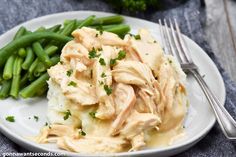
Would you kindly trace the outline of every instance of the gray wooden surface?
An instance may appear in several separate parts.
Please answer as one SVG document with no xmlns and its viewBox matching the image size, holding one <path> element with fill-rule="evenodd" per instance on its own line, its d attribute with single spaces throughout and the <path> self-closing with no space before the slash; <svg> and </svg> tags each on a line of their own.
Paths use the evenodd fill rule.
<svg viewBox="0 0 236 157">
<path fill-rule="evenodd" d="M 206 36 L 209 43 L 213 50 L 213 51 L 219 59 L 220 62 L 225 69 L 233 80 L 236 81 L 236 46 L 235 48 L 236 42 L 236 1 L 230 0 L 205 0 L 206 5 L 207 21 L 205 29 Z"/>
</svg>

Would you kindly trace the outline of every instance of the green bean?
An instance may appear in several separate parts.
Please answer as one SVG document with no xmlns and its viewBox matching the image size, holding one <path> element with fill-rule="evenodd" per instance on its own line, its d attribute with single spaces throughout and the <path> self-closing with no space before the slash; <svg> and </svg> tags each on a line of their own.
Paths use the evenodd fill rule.
<svg viewBox="0 0 236 157">
<path fill-rule="evenodd" d="M 20 82 L 20 88 L 24 87 L 27 82 L 28 82 L 28 73 L 25 73 L 21 79 Z"/>
<path fill-rule="evenodd" d="M 38 89 L 34 96 L 41 96 L 46 93 L 46 92 L 48 89 L 48 85 L 46 83 L 42 88 Z"/>
<path fill-rule="evenodd" d="M 34 79 L 33 74 L 34 76 L 34 72 L 37 68 L 37 66 L 39 70 L 40 69 L 42 65 L 43 68 L 44 66 L 45 65 L 41 62 L 40 62 L 38 58 L 36 58 L 29 68 L 29 78 Z M 51 46 L 47 46 L 49 47 L 45 48 L 45 52 L 48 56 L 52 56 L 58 49 L 59 48 L 53 45 Z"/>
<path fill-rule="evenodd" d="M 61 25 L 59 24 L 57 25 L 55 25 L 51 27 L 46 29 L 47 31 L 52 32 L 56 32 L 60 29 Z"/>
<path fill-rule="evenodd" d="M 14 62 L 13 71 L 13 77 L 10 91 L 10 95 L 14 98 L 17 98 L 18 96 L 20 86 L 20 82 L 21 74 L 20 76 L 21 70 L 22 70 L 21 65 L 23 61 L 24 60 L 20 57 L 17 57 Z"/>
<path fill-rule="evenodd" d="M 8 80 L 12 78 L 13 68 L 14 61 L 15 59 L 15 55 L 13 55 L 8 58 L 6 63 L 4 67 L 3 74 L 3 78 L 6 80 Z"/>
<path fill-rule="evenodd" d="M 65 19 L 63 23 L 64 27 L 75 20 L 76 19 L 67 19 L 66 20 Z M 76 20 L 76 23 L 79 23 L 77 21 L 79 20 Z"/>
<path fill-rule="evenodd" d="M 115 24 L 119 24 L 123 22 L 124 20 L 122 16 L 118 15 L 113 15 L 111 16 L 96 18 L 94 20 L 89 26 L 93 26 L 106 25 Z M 85 20 L 76 20 L 76 25 L 78 26 Z M 65 20 L 64 23 L 64 25 L 68 25 L 71 21 L 74 21 L 72 20 Z"/>
<path fill-rule="evenodd" d="M 92 24 L 93 25 L 103 25 L 114 24 L 118 24 L 123 22 L 123 20 L 124 20 L 122 16 L 118 15 L 112 15 L 114 16 L 110 16 L 104 17 L 96 18 Z"/>
<path fill-rule="evenodd" d="M 52 64 L 48 55 L 47 53 L 46 55 L 46 53 L 39 42 L 36 42 L 32 44 L 33 48 L 33 49 L 39 60 L 45 64 L 45 65 L 49 67 L 50 65 L 51 67 L 51 63 Z"/>
<path fill-rule="evenodd" d="M 22 67 L 24 70 L 28 70 L 30 66 L 34 60 L 35 56 L 33 51 L 31 47 L 27 47 L 26 49 L 26 53 L 27 53 L 26 57 L 22 65 Z"/>
<path fill-rule="evenodd" d="M 25 57 L 27 53 L 26 52 L 25 48 L 20 48 L 18 51 L 18 55 L 21 57 Z"/>
<path fill-rule="evenodd" d="M 27 30 L 29 31 L 26 31 L 24 35 L 28 35 L 33 33 L 34 32 Z"/>
<path fill-rule="evenodd" d="M 49 55 L 47 56 L 53 56 L 51 55 L 55 54 L 58 49 L 58 47 L 53 45 L 50 46 L 46 47 L 45 48 L 45 53 Z"/>
<path fill-rule="evenodd" d="M 15 58 L 16 57 L 12 55 L 10 56 L 9 56 L 5 59 L 7 59 L 6 63 L 4 67 L 3 77 L 6 81 L 7 80 L 12 78 L 13 65 Z M 13 40 L 15 40 L 19 38 L 24 35 L 25 32 L 27 31 L 25 27 L 20 27 L 18 31 L 16 33 Z M 1 56 L 0 59 L 1 61 Z"/>
<path fill-rule="evenodd" d="M 0 72 L 0 84 L 1 86 L 4 79 L 3 78 L 3 74 L 1 70 Z"/>
<path fill-rule="evenodd" d="M 21 66 L 22 62 L 23 64 L 23 59 L 22 58 L 18 56 L 15 60 L 14 62 L 13 69 L 13 76 L 16 75 L 20 75 L 22 69 Z"/>
<path fill-rule="evenodd" d="M 102 30 L 114 33 L 120 36 L 121 37 L 122 37 L 130 31 L 130 27 L 127 25 L 118 25 L 115 27 L 105 28 Z"/>
<path fill-rule="evenodd" d="M 58 33 L 46 32 L 36 32 L 38 33 L 33 33 L 25 35 L 7 44 L 7 45 L 0 49 L 0 66 L 1 66 L 6 62 L 7 58 L 11 56 L 16 50 L 22 47 L 25 47 L 31 44 L 35 41 L 45 38 L 45 39 L 49 39 L 54 40 L 58 42 L 65 43 L 71 40 L 72 40 L 72 38 L 62 35 L 56 34 Z"/>
<path fill-rule="evenodd" d="M 46 84 L 48 83 L 46 82 L 49 78 L 49 75 L 46 73 L 45 73 L 42 75 L 28 86 L 21 90 L 20 92 L 20 96 L 24 98 L 28 98 L 34 96 L 37 91 L 37 89 L 43 88 L 42 87 Z"/>
<path fill-rule="evenodd" d="M 47 67 L 46 66 L 42 64 L 38 64 L 34 72 L 34 76 L 39 77 L 41 73 L 45 72 L 47 69 Z M 56 55 L 51 58 L 52 66 L 56 64 L 60 61 L 60 56 L 58 55 Z"/>
<path fill-rule="evenodd" d="M 28 77 L 31 78 L 32 78 L 34 71 L 37 66 L 39 62 L 39 60 L 40 59 L 36 58 L 29 68 L 28 73 L 29 71 L 29 73 Z"/>
<path fill-rule="evenodd" d="M 37 78 L 32 74 L 34 73 L 28 75 L 28 80 L 31 82 L 35 80 Z"/>
<path fill-rule="evenodd" d="M 25 27 L 21 26 L 17 32 L 16 33 L 13 39 L 13 40 L 17 39 L 25 34 L 27 30 L 26 29 Z"/>
<path fill-rule="evenodd" d="M 61 32 L 60 33 L 61 35 L 65 35 L 66 36 L 71 35 L 72 31 L 75 29 L 76 25 L 76 21 L 74 19 L 72 22 L 65 26 Z"/>
<path fill-rule="evenodd" d="M 92 15 L 88 17 L 80 23 L 77 27 L 77 28 L 81 28 L 85 26 L 88 26 L 92 24 L 95 18 L 95 15 Z"/>
<path fill-rule="evenodd" d="M 61 25 L 59 24 L 60 25 L 55 25 L 47 29 L 45 30 L 49 32 L 53 32 L 57 33 L 60 29 Z M 41 40 L 40 41 L 40 42 L 43 46 L 50 42 L 51 41 L 47 39 L 43 39 Z"/>
<path fill-rule="evenodd" d="M 33 32 L 42 32 L 46 31 L 46 28 L 42 26 L 40 27 Z"/>
<path fill-rule="evenodd" d="M 8 97 L 9 96 L 9 92 L 11 87 L 11 80 L 4 80 L 0 91 L 0 99 L 4 99 Z"/>
</svg>

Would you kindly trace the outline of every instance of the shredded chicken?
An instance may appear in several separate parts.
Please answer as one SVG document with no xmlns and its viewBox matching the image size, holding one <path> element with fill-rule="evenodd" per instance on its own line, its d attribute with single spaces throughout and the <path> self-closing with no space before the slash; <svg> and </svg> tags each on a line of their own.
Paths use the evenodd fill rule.
<svg viewBox="0 0 236 157">
<path fill-rule="evenodd" d="M 152 86 L 152 81 L 153 83 L 154 77 L 150 69 L 146 64 L 136 61 L 121 61 L 114 67 L 112 73 L 114 78 L 116 82 L 121 83 L 130 84 L 139 86 L 143 87 L 148 86 Z"/>
<path fill-rule="evenodd" d="M 59 63 L 59 64 L 56 65 L 50 68 L 48 71 L 50 78 L 61 86 L 61 89 L 64 94 L 67 98 L 71 100 L 79 103 L 82 105 L 92 105 L 97 103 L 98 101 L 95 90 L 95 87 L 93 86 L 88 82 L 80 80 L 77 79 L 72 76 L 68 78 L 67 73 L 69 70 L 66 65 L 63 65 Z"/>
<path fill-rule="evenodd" d="M 127 34 L 123 40 L 115 34 L 108 32 L 95 30 L 95 29 L 84 27 L 73 32 L 74 39 L 66 44 L 62 51 L 61 58 L 61 62 L 47 70 L 50 77 L 49 83 L 48 100 L 49 98 L 47 117 L 50 125 L 41 129 L 40 135 L 35 138 L 35 141 L 42 143 L 52 142 L 57 144 L 59 148 L 69 151 L 88 154 L 95 153 L 111 153 L 140 150 L 146 148 L 151 141 L 155 140 L 154 136 L 164 132 L 172 131 L 171 135 L 178 137 L 181 133 L 178 128 L 182 128 L 184 119 L 186 112 L 186 92 L 184 84 L 186 78 L 178 63 L 170 56 L 164 55 L 160 46 L 147 30 L 141 29 L 139 32 L 140 39 Z"/>
<path fill-rule="evenodd" d="M 87 49 L 91 50 L 93 48 L 100 48 L 103 46 L 101 45 L 119 46 L 125 46 L 126 44 L 126 42 L 125 42 L 121 39 L 115 34 L 108 32 L 102 31 L 104 32 L 98 31 L 96 30 L 91 28 L 83 27 L 83 28 L 76 30 L 72 33 L 73 36 L 84 45 Z"/>
<path fill-rule="evenodd" d="M 160 66 L 162 62 L 163 51 L 161 48 L 161 47 L 157 41 L 151 36 L 150 32 L 145 29 L 141 29 L 139 30 L 140 40 L 136 40 L 135 38 L 131 38 L 130 40 L 131 46 L 135 51 L 143 63 L 147 64 L 153 71 L 157 76 L 158 72 Z"/>
<path fill-rule="evenodd" d="M 86 152 L 95 153 L 101 152 L 106 153 L 110 153 L 121 152 L 127 143 L 126 141 L 119 138 L 111 137 L 85 137 L 78 140 L 68 137 L 62 137 L 64 138 L 59 138 L 61 139 L 57 141 L 58 146 L 63 149 L 70 151 L 81 153 L 88 153 Z"/>
<path fill-rule="evenodd" d="M 115 94 L 114 95 L 116 99 L 115 98 L 116 104 L 116 110 L 117 116 L 112 125 L 111 124 L 111 129 L 110 131 L 112 135 L 116 134 L 122 126 L 123 122 L 124 123 L 131 113 L 135 104 L 136 100 L 136 97 L 133 89 L 132 86 L 119 83 L 116 88 Z"/>
</svg>

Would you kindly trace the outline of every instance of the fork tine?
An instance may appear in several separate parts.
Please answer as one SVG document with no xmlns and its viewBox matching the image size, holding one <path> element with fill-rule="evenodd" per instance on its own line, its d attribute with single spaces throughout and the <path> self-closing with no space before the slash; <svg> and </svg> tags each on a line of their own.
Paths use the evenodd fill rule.
<svg viewBox="0 0 236 157">
<path fill-rule="evenodd" d="M 165 54 L 169 54 L 173 55 L 171 49 L 170 45 L 169 44 L 168 39 L 166 34 L 166 30 L 164 29 L 166 29 L 164 25 L 161 20 L 160 18 L 159 20 L 160 30 L 163 44 L 164 48 L 164 52 Z"/>
<path fill-rule="evenodd" d="M 174 48 L 171 42 L 170 34 L 169 33 L 169 29 L 165 18 L 164 21 L 164 26 L 165 30 L 164 35 L 166 36 L 165 40 L 166 38 L 166 43 L 167 43 L 170 50 L 169 52 L 172 53 L 170 54 L 174 56 L 175 55 Z"/>
<path fill-rule="evenodd" d="M 163 29 L 163 25 L 161 19 L 158 20 L 158 21 L 161 38 L 161 41 L 164 51 L 165 54 L 168 50 L 167 49 L 166 51 L 167 47 L 164 35 Z"/>
<path fill-rule="evenodd" d="M 178 40 L 180 44 L 180 46 L 182 50 L 181 52 L 183 52 L 180 54 L 183 54 L 187 60 L 187 62 L 192 62 L 192 60 L 188 53 L 187 47 L 185 42 L 183 38 L 182 37 L 178 24 L 176 19 L 174 19 L 175 26 L 178 39 Z"/>
<path fill-rule="evenodd" d="M 174 40 L 172 40 L 174 43 L 176 50 L 176 54 L 179 55 L 175 57 L 178 57 L 180 59 L 180 63 L 183 62 L 181 63 L 186 63 L 186 59 L 184 55 L 182 54 L 181 50 L 181 46 L 177 39 L 176 32 L 173 27 L 173 25 L 171 19 L 169 19 L 169 22 L 171 31 L 172 39 Z"/>
</svg>

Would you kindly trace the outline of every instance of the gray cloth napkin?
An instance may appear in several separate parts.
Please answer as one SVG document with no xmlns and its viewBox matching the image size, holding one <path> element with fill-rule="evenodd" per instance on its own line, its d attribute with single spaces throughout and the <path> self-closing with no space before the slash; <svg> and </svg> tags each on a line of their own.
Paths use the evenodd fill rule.
<svg viewBox="0 0 236 157">
<path fill-rule="evenodd" d="M 149 20 L 155 22 L 157 22 L 159 18 L 168 18 L 175 17 L 180 23 L 182 32 L 192 39 L 203 48 L 215 63 L 224 79 L 226 88 L 227 95 L 226 102 L 226 107 L 235 118 L 236 116 L 236 108 L 234 104 L 236 104 L 236 86 L 234 82 L 230 79 L 225 71 L 218 62 L 217 58 L 212 51 L 205 39 L 203 27 L 205 22 L 205 14 L 204 5 L 203 1 L 197 0 L 190 0 L 185 4 L 169 10 L 135 14 L 135 16 Z M 16 25 L 22 22 L 41 16 L 53 13 L 60 12 L 78 10 L 93 10 L 110 12 L 114 12 L 114 10 L 102 0 L 56 0 L 26 0 L 22 1 L 16 0 L 0 0 L 0 17 L 1 21 L 0 26 L 0 35 L 6 31 Z M 225 138 L 220 129 L 218 124 L 216 123 L 213 128 L 204 139 L 203 139 L 197 144 L 188 150 L 176 156 L 181 157 L 199 156 L 206 157 L 227 157 L 236 156 L 236 142 L 230 141 Z M 27 150 L 25 150 L 8 139 L 4 135 L 0 134 L 0 154 L 4 152 L 23 152 Z M 129 14 L 126 12 L 121 12 L 124 14 Z"/>
</svg>

